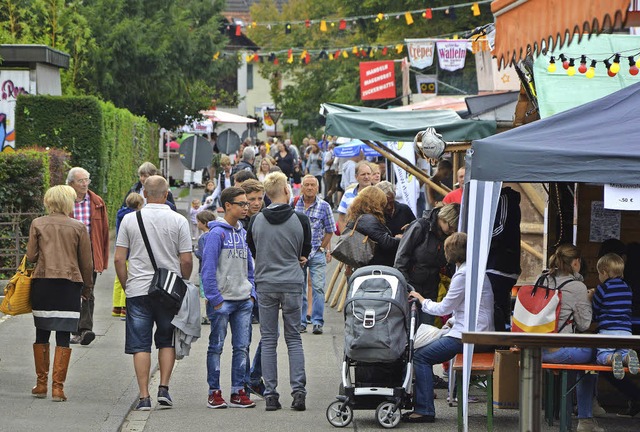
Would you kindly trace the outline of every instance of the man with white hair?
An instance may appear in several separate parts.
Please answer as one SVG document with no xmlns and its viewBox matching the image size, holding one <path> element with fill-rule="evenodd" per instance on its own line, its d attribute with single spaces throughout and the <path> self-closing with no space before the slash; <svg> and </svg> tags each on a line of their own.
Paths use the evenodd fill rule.
<svg viewBox="0 0 640 432">
<path fill-rule="evenodd" d="M 253 164 L 255 157 L 255 150 L 252 146 L 248 146 L 243 149 L 242 155 L 242 159 L 234 168 L 232 174 L 236 175 L 235 174 L 241 171 L 245 170 L 253 172 Z"/>
<path fill-rule="evenodd" d="M 76 197 L 73 217 L 83 223 L 86 227 L 90 237 L 92 248 L 92 254 L 94 270 L 93 277 L 94 285 L 97 273 L 101 273 L 108 267 L 109 251 L 109 231 L 107 211 L 103 198 L 88 189 L 91 181 L 89 172 L 81 167 L 72 167 L 67 176 L 66 183 L 76 191 Z M 81 310 L 78 331 L 71 339 L 72 344 L 88 345 L 96 338 L 93 330 L 93 317 L 95 298 L 93 288 L 87 298 L 82 300 Z"/>
</svg>

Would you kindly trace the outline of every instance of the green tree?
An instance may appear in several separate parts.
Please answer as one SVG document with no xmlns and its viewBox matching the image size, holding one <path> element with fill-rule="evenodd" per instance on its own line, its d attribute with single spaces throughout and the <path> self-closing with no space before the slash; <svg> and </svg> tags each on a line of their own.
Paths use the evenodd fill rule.
<svg viewBox="0 0 640 432">
<path fill-rule="evenodd" d="M 220 3 L 203 0 L 97 0 L 85 6 L 84 10 L 98 47 L 91 55 L 92 66 L 85 84 L 86 91 L 96 94 L 168 128 L 183 124 L 186 117 L 197 116 L 199 111 L 208 107 L 215 98 L 220 103 L 237 103 L 237 95 L 228 89 L 221 88 L 216 84 L 230 76 L 235 76 L 238 65 L 237 58 L 227 57 L 223 62 L 212 60 L 213 54 L 223 49 L 228 40 L 221 30 Z"/>
</svg>

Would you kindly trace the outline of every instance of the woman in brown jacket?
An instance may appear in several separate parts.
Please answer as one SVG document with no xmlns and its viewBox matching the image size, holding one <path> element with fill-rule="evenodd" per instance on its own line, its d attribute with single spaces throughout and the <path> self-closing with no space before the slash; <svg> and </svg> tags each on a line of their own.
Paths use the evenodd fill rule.
<svg viewBox="0 0 640 432">
<path fill-rule="evenodd" d="M 49 340 L 51 331 L 56 331 L 56 345 L 53 368 L 52 387 L 52 397 L 54 401 L 66 401 L 63 386 L 67 373 L 71 351 L 69 347 L 71 332 L 77 331 L 80 314 L 81 296 L 86 297 L 93 289 L 93 265 L 91 244 L 87 230 L 84 224 L 72 218 L 76 193 L 72 187 L 64 185 L 51 187 L 44 196 L 44 204 L 48 215 L 34 219 L 31 224 L 27 249 L 27 260 L 36 264 L 32 276 L 31 299 L 37 341 L 33 345 L 37 384 L 32 390 L 33 396 L 41 398 L 46 398 L 50 358 L 49 353 Z"/>
</svg>

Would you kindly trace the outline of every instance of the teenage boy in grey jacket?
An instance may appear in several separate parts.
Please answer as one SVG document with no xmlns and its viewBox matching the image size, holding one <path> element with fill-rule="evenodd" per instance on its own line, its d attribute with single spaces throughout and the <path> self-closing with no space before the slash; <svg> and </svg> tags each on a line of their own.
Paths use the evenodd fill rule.
<svg viewBox="0 0 640 432">
<path fill-rule="evenodd" d="M 258 288 L 258 298 L 262 344 L 262 370 L 266 388 L 264 393 L 267 411 L 274 411 L 281 408 L 277 386 L 277 363 L 278 315 L 281 307 L 284 324 L 284 336 L 288 349 L 290 378 L 293 400 L 291 408 L 298 411 L 305 411 L 306 379 L 302 341 L 298 331 L 301 311 L 302 291 L 304 283 L 303 267 L 311 250 L 311 228 L 307 216 L 295 212 L 289 204 L 291 193 L 287 178 L 282 172 L 275 172 L 268 175 L 264 181 L 265 191 L 272 204 L 251 218 L 247 232 L 247 242 L 255 260 L 255 281 Z"/>
</svg>

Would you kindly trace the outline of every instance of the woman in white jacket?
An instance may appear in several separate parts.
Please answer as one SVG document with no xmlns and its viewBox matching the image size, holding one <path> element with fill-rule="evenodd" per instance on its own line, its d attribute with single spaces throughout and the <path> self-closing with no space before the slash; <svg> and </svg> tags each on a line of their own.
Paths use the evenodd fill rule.
<svg viewBox="0 0 640 432">
<path fill-rule="evenodd" d="M 413 423 L 431 423 L 435 421 L 435 412 L 433 388 L 433 365 L 448 361 L 463 350 L 461 335 L 465 325 L 465 309 L 466 249 L 467 237 L 465 233 L 454 233 L 444 241 L 445 256 L 448 262 L 455 263 L 457 269 L 451 280 L 450 286 L 447 294 L 441 302 L 436 302 L 422 297 L 418 292 L 412 291 L 409 295 L 419 301 L 422 307 L 422 311 L 435 316 L 440 316 L 452 313 L 455 321 L 450 331 L 442 337 L 427 345 L 416 350 L 414 357 L 415 387 L 415 404 L 414 411 L 403 415 L 403 421 Z M 487 277 L 485 276 L 480 304 L 477 326 L 477 331 L 494 331 L 493 314 L 493 293 Z"/>
</svg>

